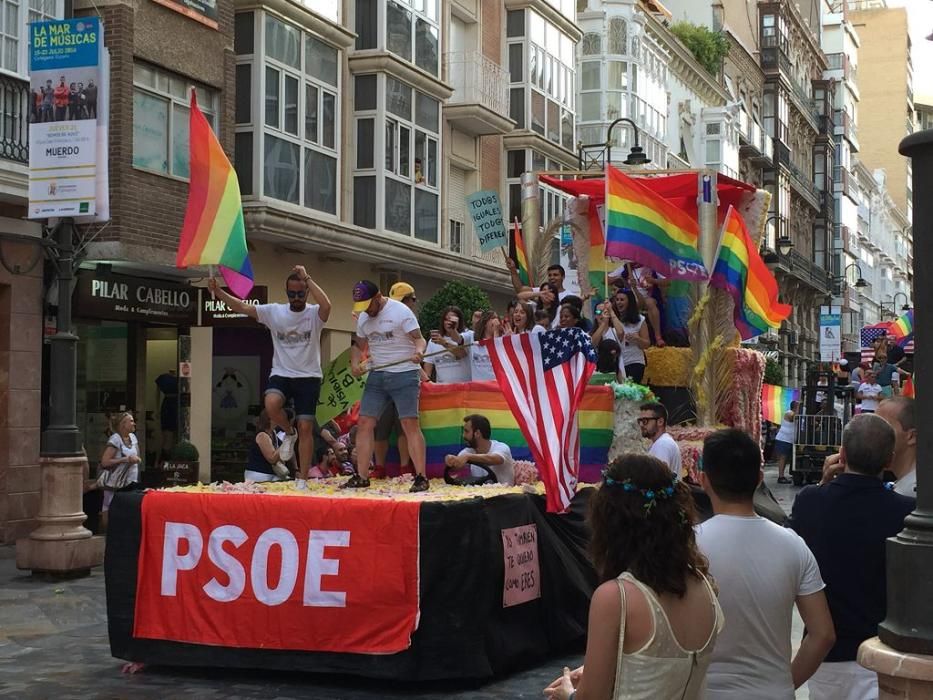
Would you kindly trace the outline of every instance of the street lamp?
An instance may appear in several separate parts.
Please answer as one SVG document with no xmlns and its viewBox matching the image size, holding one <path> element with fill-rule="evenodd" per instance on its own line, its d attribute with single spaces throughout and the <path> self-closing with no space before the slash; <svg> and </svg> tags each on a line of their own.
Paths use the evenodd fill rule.
<svg viewBox="0 0 933 700">
<path fill-rule="evenodd" d="M 794 247 L 794 243 L 780 225 L 783 221 L 783 217 L 777 214 L 770 214 L 765 221 L 765 227 L 771 220 L 776 220 L 778 223 L 778 232 L 779 236 L 776 241 L 776 245 L 778 253 L 783 256 L 787 256 Z"/>
<path fill-rule="evenodd" d="M 898 314 L 896 309 L 899 296 L 904 298 L 904 303 L 901 307 L 901 312 L 907 312 L 911 310 L 911 306 L 909 304 L 909 298 L 904 292 L 896 292 L 891 301 L 881 303 L 880 305 L 883 311 L 890 313 L 893 316 L 897 318 Z"/>
<path fill-rule="evenodd" d="M 765 241 L 762 246 L 761 251 L 763 261 L 768 265 L 775 265 L 779 262 L 779 258 L 777 254 L 767 246 L 767 237 L 765 237 Z M 787 255 L 793 247 L 793 242 L 788 238 L 782 236 L 775 242 L 781 255 Z M 778 221 L 780 225 L 782 218 L 777 214 L 771 214 L 765 220 L 764 225 L 765 229 L 771 221 Z"/>
<path fill-rule="evenodd" d="M 856 268 L 858 272 L 858 277 L 853 286 L 858 289 L 862 289 L 867 288 L 868 284 L 862 275 L 862 272 L 860 266 L 856 261 L 846 266 L 842 279 L 848 279 L 848 271 L 852 268 Z"/>
</svg>

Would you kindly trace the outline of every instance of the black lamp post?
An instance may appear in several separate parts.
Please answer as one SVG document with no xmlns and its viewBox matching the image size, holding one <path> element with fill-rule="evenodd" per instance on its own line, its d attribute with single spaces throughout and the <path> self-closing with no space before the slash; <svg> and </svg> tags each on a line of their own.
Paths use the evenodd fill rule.
<svg viewBox="0 0 933 700">
<path fill-rule="evenodd" d="M 639 143 L 639 131 L 635 122 L 628 118 L 623 117 L 613 121 L 607 129 L 606 144 L 607 163 L 611 163 L 612 133 L 615 126 L 621 122 L 629 124 L 632 127 L 634 143 L 627 158 L 622 162 L 627 165 L 644 165 L 652 162 L 645 154 Z"/>
<path fill-rule="evenodd" d="M 853 286 L 858 289 L 864 289 L 869 285 L 863 277 L 859 263 L 850 263 L 845 269 L 843 275 L 843 279 L 848 279 L 848 271 L 853 268 L 856 268 L 858 272 L 858 276 L 856 281 Z"/>
<path fill-rule="evenodd" d="M 879 638 L 885 644 L 899 651 L 927 655 L 933 654 L 933 598 L 930 594 L 930 583 L 933 579 L 933 430 L 917 430 L 916 454 L 917 495 L 916 510 L 906 518 L 904 530 L 887 542 L 887 617 L 879 626 Z M 916 353 L 914 358 L 916 399 L 915 416 L 933 416 L 933 302 L 933 273 L 924 263 L 914 267 L 915 329 Z M 933 255 L 933 237 L 928 235 L 933 224 L 933 200 L 926 191 L 933 179 L 933 129 L 911 134 L 900 142 L 899 153 L 912 159 L 913 173 L 913 223 L 916 233 L 913 240 L 914 261 L 926 261 Z"/>
</svg>

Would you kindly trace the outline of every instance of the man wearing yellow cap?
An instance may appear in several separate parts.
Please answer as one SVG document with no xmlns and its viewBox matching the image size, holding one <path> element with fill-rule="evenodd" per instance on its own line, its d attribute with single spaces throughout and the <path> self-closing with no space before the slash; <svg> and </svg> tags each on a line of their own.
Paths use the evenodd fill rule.
<svg viewBox="0 0 933 700">
<path fill-rule="evenodd" d="M 416 473 L 411 492 L 427 491 L 425 443 L 419 420 L 419 400 L 421 365 L 426 345 L 416 317 L 409 307 L 397 300 L 383 296 L 376 284 L 363 279 L 353 287 L 353 311 L 359 314 L 356 343 L 351 347 L 351 370 L 355 376 L 361 376 L 367 371 L 360 362 L 368 347 L 372 369 L 369 373 L 361 402 L 357 436 L 359 472 L 343 484 L 341 488 L 365 488 L 369 486 L 369 461 L 373 451 L 374 430 L 378 420 L 389 403 L 394 403 L 404 432 L 407 438 L 411 459 Z"/>
</svg>

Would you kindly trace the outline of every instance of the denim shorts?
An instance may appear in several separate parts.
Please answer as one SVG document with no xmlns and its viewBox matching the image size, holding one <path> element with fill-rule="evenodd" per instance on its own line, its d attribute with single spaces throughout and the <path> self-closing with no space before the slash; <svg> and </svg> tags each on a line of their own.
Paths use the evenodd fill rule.
<svg viewBox="0 0 933 700">
<path fill-rule="evenodd" d="M 419 414 L 420 370 L 415 369 L 407 372 L 393 372 L 377 371 L 371 372 L 368 376 L 361 401 L 360 415 L 375 418 L 380 418 L 390 402 L 395 404 L 399 418 L 416 418 Z"/>
<path fill-rule="evenodd" d="M 282 396 L 286 403 L 290 398 L 294 403 L 294 408 L 297 420 L 314 420 L 321 390 L 321 379 L 313 377 L 284 377 L 276 375 L 271 375 L 269 380 L 265 394 L 275 393 Z"/>
</svg>

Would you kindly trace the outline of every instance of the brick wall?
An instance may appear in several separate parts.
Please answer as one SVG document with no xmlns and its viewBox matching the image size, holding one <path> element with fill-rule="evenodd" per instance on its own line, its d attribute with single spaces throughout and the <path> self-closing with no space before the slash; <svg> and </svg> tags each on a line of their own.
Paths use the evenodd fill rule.
<svg viewBox="0 0 933 700">
<path fill-rule="evenodd" d="M 501 0 L 482 0 L 481 9 L 481 48 L 484 56 L 501 65 L 503 61 L 506 13 Z M 481 188 L 499 191 L 501 179 L 501 161 L 503 149 L 501 136 L 485 136 L 480 138 Z M 505 203 L 504 192 L 499 193 Z"/>
</svg>

